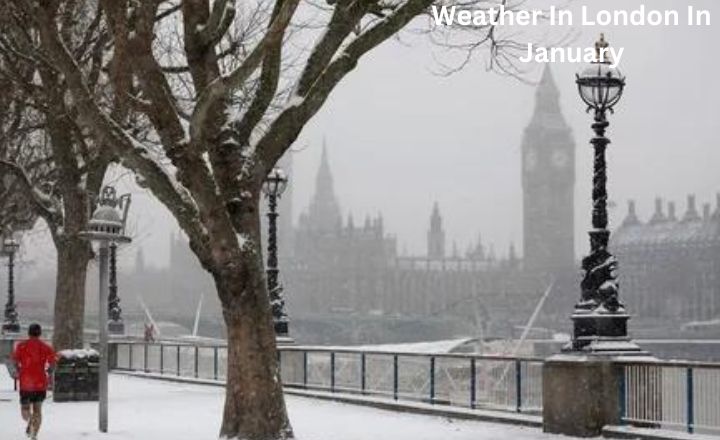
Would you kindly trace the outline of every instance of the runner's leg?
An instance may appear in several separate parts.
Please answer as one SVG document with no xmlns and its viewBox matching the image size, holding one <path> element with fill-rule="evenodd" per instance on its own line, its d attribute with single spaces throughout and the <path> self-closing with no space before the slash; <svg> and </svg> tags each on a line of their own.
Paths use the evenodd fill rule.
<svg viewBox="0 0 720 440">
<path fill-rule="evenodd" d="M 26 430 L 26 434 L 30 436 L 31 424 L 31 404 L 24 399 L 21 395 L 21 415 L 23 420 L 27 423 Z"/>
<path fill-rule="evenodd" d="M 28 402 L 28 404 L 22 404 L 21 407 L 21 414 L 22 418 L 25 422 L 29 422 L 31 415 L 31 406 Z"/>
<path fill-rule="evenodd" d="M 42 421 L 42 401 L 37 401 L 32 403 L 32 411 L 33 411 L 31 423 L 32 425 L 31 432 L 36 435 L 39 431 Z"/>
</svg>

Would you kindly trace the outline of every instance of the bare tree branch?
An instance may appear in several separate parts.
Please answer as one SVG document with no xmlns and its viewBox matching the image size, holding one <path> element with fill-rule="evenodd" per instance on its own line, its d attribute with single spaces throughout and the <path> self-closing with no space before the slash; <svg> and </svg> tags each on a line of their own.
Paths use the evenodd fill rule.
<svg viewBox="0 0 720 440">
<path fill-rule="evenodd" d="M 15 163 L 4 159 L 0 159 L 0 173 L 7 173 L 13 175 L 21 185 L 25 193 L 29 195 L 36 208 L 42 217 L 46 219 L 48 224 L 52 225 L 57 223 L 57 217 L 60 211 L 60 208 L 52 197 L 35 187 L 27 173 L 22 167 Z"/>
<path fill-rule="evenodd" d="M 199 98 L 191 119 L 191 139 L 201 142 L 204 136 L 203 130 L 210 108 L 241 86 L 259 66 L 268 47 L 279 44 L 282 40 L 283 35 L 297 7 L 299 0 L 284 0 L 278 12 L 264 37 L 255 47 L 241 65 L 229 74 L 218 78 L 208 85 Z"/>
<path fill-rule="evenodd" d="M 94 134 L 98 143 L 113 146 L 123 157 L 123 163 L 146 178 L 147 186 L 152 188 L 158 198 L 176 217 L 183 228 L 193 233 L 195 237 L 206 237 L 206 231 L 199 221 L 198 208 L 186 190 L 168 173 L 153 160 L 150 152 L 143 146 L 136 142 L 96 104 L 83 79 L 82 73 L 69 52 L 54 31 L 52 9 L 36 8 L 35 11 L 40 25 L 39 30 L 43 44 L 60 71 L 64 74 L 67 83 L 75 98 L 75 105 L 81 116 L 81 120 Z M 208 256 L 208 251 L 202 239 L 193 244 L 201 255 Z"/>
<path fill-rule="evenodd" d="M 360 57 L 394 35 L 431 4 L 433 0 L 409 0 L 399 8 L 357 37 L 331 61 L 319 76 L 311 84 L 307 89 L 306 95 L 292 98 L 288 106 L 273 122 L 265 135 L 258 141 L 256 149 L 263 171 L 254 175 L 267 175 L 275 164 L 294 141 L 306 123 L 320 108 L 336 85 L 344 78 L 346 74 L 355 68 Z"/>
</svg>

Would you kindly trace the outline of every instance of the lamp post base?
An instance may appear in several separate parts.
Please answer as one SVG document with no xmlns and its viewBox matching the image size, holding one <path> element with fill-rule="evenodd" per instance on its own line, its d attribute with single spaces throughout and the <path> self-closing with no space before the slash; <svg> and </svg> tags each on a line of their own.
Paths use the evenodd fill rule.
<svg viewBox="0 0 720 440">
<path fill-rule="evenodd" d="M 124 335 L 125 333 L 125 329 L 124 322 L 122 321 L 109 321 L 108 324 L 108 333 L 111 335 Z"/>
<path fill-rule="evenodd" d="M 6 322 L 2 324 L 2 332 L 7 334 L 10 333 L 20 333 L 21 331 L 21 327 L 19 323 L 15 322 Z"/>
<path fill-rule="evenodd" d="M 591 311 L 590 312 L 576 311 L 571 317 L 573 324 L 573 337 L 571 342 L 562 349 L 563 353 L 576 352 L 586 354 L 607 355 L 611 356 L 624 355 L 645 355 L 649 354 L 632 341 L 627 332 L 627 322 L 630 317 L 627 313 L 621 312 L 616 313 Z"/>
</svg>

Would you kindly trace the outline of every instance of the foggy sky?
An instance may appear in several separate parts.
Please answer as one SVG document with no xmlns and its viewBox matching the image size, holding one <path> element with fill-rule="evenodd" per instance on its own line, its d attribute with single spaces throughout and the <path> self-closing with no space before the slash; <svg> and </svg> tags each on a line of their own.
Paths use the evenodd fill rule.
<svg viewBox="0 0 720 440">
<path fill-rule="evenodd" d="M 522 209 L 520 141 L 534 106 L 534 87 L 485 71 L 485 62 L 481 57 L 461 72 L 449 77 L 439 77 L 432 53 L 440 49 L 429 44 L 426 37 L 404 34 L 402 44 L 392 40 L 362 60 L 333 93 L 325 106 L 308 125 L 293 148 L 294 218 L 307 207 L 314 185 L 323 138 L 327 140 L 335 187 L 344 216 L 352 211 L 357 225 L 366 216 L 383 212 L 387 232 L 397 235 L 399 252 L 405 247 L 414 254 L 425 253 L 425 235 L 433 202 L 438 201 L 444 218 L 448 251 L 456 240 L 461 251 L 481 233 L 486 244 L 494 242 L 497 254 L 504 255 L 511 240 L 522 250 Z M 685 195 L 696 193 L 700 210 L 705 202 L 715 203 L 715 193 L 720 190 L 720 144 L 714 135 L 720 127 L 720 82 L 716 80 L 720 62 L 712 58 L 718 54 L 720 6 L 711 0 L 645 2 L 647 7 L 685 9 L 689 3 L 712 11 L 712 27 L 576 28 L 580 36 L 571 46 L 590 46 L 603 30 L 611 45 L 626 47 L 620 68 L 627 77 L 627 90 L 614 115 L 609 116 L 609 197 L 619 205 L 610 215 L 612 229 L 624 215 L 627 198 L 636 198 L 641 219 L 648 220 L 656 195 L 676 201 L 680 216 L 685 211 Z M 585 113 L 574 84 L 574 75 L 583 65 L 553 64 L 553 74 L 560 90 L 563 113 L 573 131 L 577 146 L 576 219 L 576 251 L 578 258 L 588 250 L 584 231 L 589 228 L 592 155 L 589 143 L 591 117 Z M 127 178 L 120 178 L 120 188 L 133 191 L 130 226 L 136 242 L 122 252 L 121 264 L 131 264 L 138 247 L 142 247 L 149 265 L 167 265 L 169 236 L 178 226 L 148 192 L 135 188 Z M 40 269 L 54 266 L 54 252 L 48 248 L 49 237 L 37 230 L 26 242 L 24 259 Z M 589 1 L 576 1 L 570 8 L 577 11 L 582 3 L 596 9 L 631 8 L 644 2 L 635 0 Z M 540 69 L 532 77 L 539 79 Z"/>
<path fill-rule="evenodd" d="M 384 212 L 387 230 L 397 233 L 399 241 L 418 254 L 425 251 L 425 234 L 433 201 L 438 200 L 444 217 L 449 250 L 454 239 L 461 249 L 480 232 L 503 253 L 511 240 L 520 248 L 522 240 L 522 207 L 520 141 L 534 105 L 534 87 L 485 71 L 482 59 L 458 74 L 445 78 L 430 73 L 438 69 L 430 53 L 435 49 L 418 37 L 411 48 L 392 42 L 372 55 L 340 86 L 326 106 L 304 131 L 297 145 L 307 148 L 295 154 L 295 207 L 306 206 L 314 185 L 314 173 L 319 159 L 322 137 L 326 135 L 336 186 L 344 212 L 353 211 L 356 220 L 366 213 Z M 712 27 L 700 28 L 579 28 L 580 36 L 573 45 L 590 46 L 603 30 L 612 45 L 626 47 L 621 69 L 627 77 L 627 90 L 614 115 L 610 115 L 609 178 L 610 199 L 618 203 L 617 214 L 624 216 L 627 198 L 637 199 L 639 214 L 646 219 L 652 214 L 654 196 L 660 195 L 678 202 L 678 211 L 683 213 L 686 193 L 697 193 L 698 203 L 715 202 L 715 192 L 720 190 L 720 144 L 714 135 L 720 126 L 720 83 L 715 80 L 720 62 L 714 60 L 720 33 L 714 22 Z M 589 144 L 591 116 L 585 114 L 574 84 L 574 75 L 583 65 L 553 64 L 553 73 L 561 93 L 561 106 L 577 143 L 576 224 L 576 245 L 578 256 L 587 250 L 585 230 L 589 228 L 592 152 Z M 689 3 L 712 11 L 714 21 L 720 19 L 717 1 L 645 1 L 648 7 L 685 9 Z M 594 8 L 630 8 L 642 1 L 575 2 L 571 10 L 585 4 Z"/>
</svg>

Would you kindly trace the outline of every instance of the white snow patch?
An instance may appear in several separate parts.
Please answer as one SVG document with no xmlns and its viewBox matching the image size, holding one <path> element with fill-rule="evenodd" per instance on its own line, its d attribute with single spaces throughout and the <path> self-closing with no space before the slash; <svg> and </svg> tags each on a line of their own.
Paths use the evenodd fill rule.
<svg viewBox="0 0 720 440">
<path fill-rule="evenodd" d="M 227 120 L 226 125 L 221 128 L 223 129 L 227 129 L 231 128 L 229 124 L 239 121 L 242 117 L 242 113 L 239 105 L 230 104 L 225 108 L 224 113 Z"/>
<path fill-rule="evenodd" d="M 50 213 L 56 214 L 58 211 L 57 202 L 48 194 L 35 187 L 34 186 L 33 191 L 36 198 L 41 201 L 41 202 Z"/>
<path fill-rule="evenodd" d="M 305 98 L 296 94 L 293 94 L 288 100 L 285 107 L 288 108 L 293 107 L 297 107 L 301 105 L 304 102 Z"/>
<path fill-rule="evenodd" d="M 251 250 L 252 248 L 252 242 L 250 238 L 245 234 L 239 233 L 241 234 L 235 234 L 237 235 L 238 245 L 242 250 Z"/>
<path fill-rule="evenodd" d="M 87 358 L 93 356 L 97 357 L 99 354 L 96 350 L 92 349 L 77 349 L 73 350 L 63 350 L 57 353 L 60 357 L 68 359 L 82 359 Z"/>
</svg>

